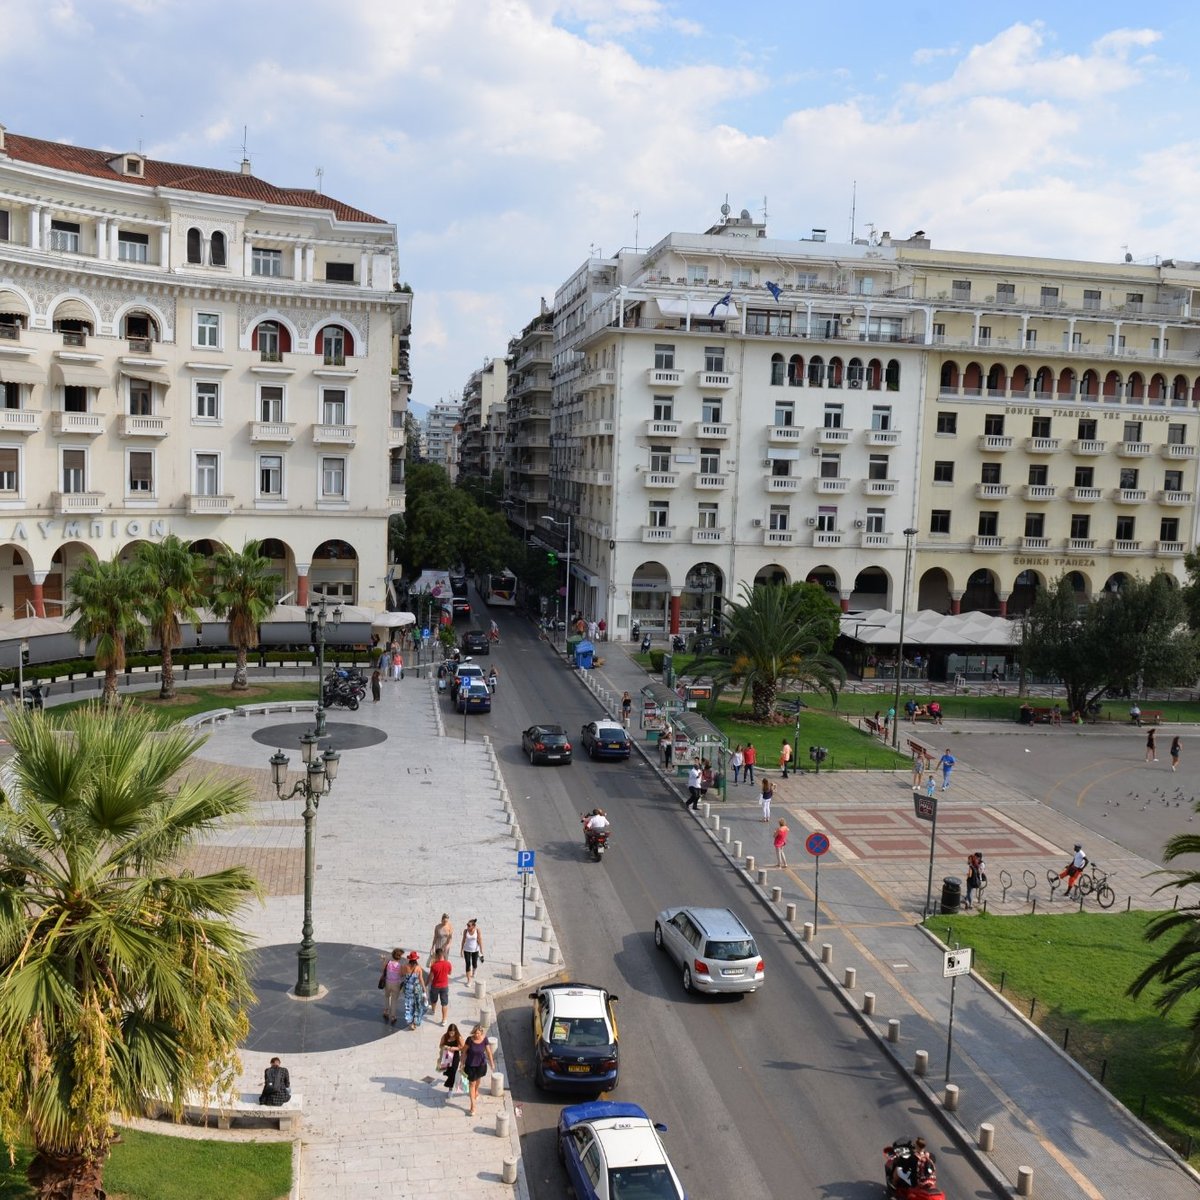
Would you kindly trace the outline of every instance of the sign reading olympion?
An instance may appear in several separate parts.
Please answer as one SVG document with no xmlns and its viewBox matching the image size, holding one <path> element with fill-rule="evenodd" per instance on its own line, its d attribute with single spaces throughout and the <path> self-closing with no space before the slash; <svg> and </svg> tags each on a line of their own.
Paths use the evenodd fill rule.
<svg viewBox="0 0 1200 1200">
<path fill-rule="evenodd" d="M 121 520 L 97 518 L 86 519 L 39 519 L 33 523 L 44 541 L 56 538 L 71 539 L 98 539 L 108 537 L 133 537 L 164 538 L 168 532 L 168 522 L 162 518 Z M 28 522 L 17 521 L 10 527 L 0 526 L 0 541 L 30 541 Z"/>
</svg>

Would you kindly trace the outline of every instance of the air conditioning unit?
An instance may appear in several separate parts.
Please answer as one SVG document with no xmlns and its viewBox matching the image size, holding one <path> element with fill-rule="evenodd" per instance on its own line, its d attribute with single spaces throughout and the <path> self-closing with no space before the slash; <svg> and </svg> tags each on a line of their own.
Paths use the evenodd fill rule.
<svg viewBox="0 0 1200 1200">
<path fill-rule="evenodd" d="M 813 447 L 811 452 L 812 456 L 816 457 L 820 456 L 822 452 L 819 447 Z"/>
<path fill-rule="evenodd" d="M 855 528 L 861 529 L 865 527 L 865 520 L 859 519 L 854 521 Z"/>
<path fill-rule="evenodd" d="M 808 526 L 817 526 L 817 518 L 813 517 L 806 518 Z"/>
<path fill-rule="evenodd" d="M 765 467 L 771 467 L 773 460 L 769 458 L 763 460 L 762 465 Z"/>
<path fill-rule="evenodd" d="M 850 379 L 849 382 L 849 387 L 853 389 L 858 389 L 862 387 L 862 383 L 860 379 Z"/>
<path fill-rule="evenodd" d="M 756 528 L 763 526 L 763 519 L 759 518 L 756 518 L 751 520 L 751 525 Z"/>
</svg>

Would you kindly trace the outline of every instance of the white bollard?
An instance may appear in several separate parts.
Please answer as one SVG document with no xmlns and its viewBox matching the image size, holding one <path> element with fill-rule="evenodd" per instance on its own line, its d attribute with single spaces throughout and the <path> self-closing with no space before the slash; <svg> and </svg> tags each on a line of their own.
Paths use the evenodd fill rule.
<svg viewBox="0 0 1200 1200">
<path fill-rule="evenodd" d="M 833 955 L 833 947 L 831 943 L 823 943 L 821 947 L 821 960 L 824 965 L 832 965 Z"/>
<path fill-rule="evenodd" d="M 752 874 L 755 872 L 756 864 L 755 856 L 749 855 L 745 859 L 745 869 L 747 873 Z"/>
<path fill-rule="evenodd" d="M 853 990 L 856 986 L 856 968 L 850 967 L 846 967 L 844 974 L 843 986 L 848 990 Z"/>
<path fill-rule="evenodd" d="M 794 925 L 797 917 L 797 905 L 794 903 L 788 903 L 785 907 L 785 919 L 789 925 Z"/>
<path fill-rule="evenodd" d="M 480 1008 L 477 1023 L 486 1030 L 490 1025 L 491 1018 L 489 1009 L 485 1003 Z"/>
<path fill-rule="evenodd" d="M 778 886 L 774 886 L 771 890 L 771 902 L 776 905 L 782 901 L 782 888 Z"/>
<path fill-rule="evenodd" d="M 985 1153 L 991 1153 L 994 1147 L 995 1129 L 993 1124 L 989 1123 L 981 1123 L 979 1127 L 977 1143 L 980 1150 Z"/>
<path fill-rule="evenodd" d="M 476 978 L 474 981 L 474 994 L 476 999 L 483 1000 L 486 995 L 486 983 L 483 979 Z"/>
<path fill-rule="evenodd" d="M 710 827 L 715 831 L 719 831 L 721 828 L 721 818 L 719 814 L 713 814 L 709 815 L 708 810 L 706 805 L 706 817 L 708 817 L 710 823 Z"/>
<path fill-rule="evenodd" d="M 534 906 L 533 915 L 533 920 L 537 922 L 542 922 L 545 917 L 545 910 L 543 905 L 539 904 Z"/>
<path fill-rule="evenodd" d="M 561 950 L 555 945 L 551 945 L 548 956 L 548 961 L 552 964 L 557 964 L 562 961 Z"/>
<path fill-rule="evenodd" d="M 805 922 L 803 926 L 803 940 L 810 943 L 813 941 L 815 930 L 812 922 Z"/>
<path fill-rule="evenodd" d="M 862 1010 L 865 1015 L 871 1015 L 875 1014 L 876 1000 L 875 992 L 865 992 L 863 998 L 863 1003 Z"/>
<path fill-rule="evenodd" d="M 1025 1197 L 1033 1197 L 1033 1168 L 1023 1165 L 1018 1167 L 1017 1195 Z"/>
<path fill-rule="evenodd" d="M 915 1052 L 914 1073 L 919 1077 L 923 1077 L 927 1074 L 928 1068 L 928 1052 L 924 1050 L 919 1050 Z"/>
<path fill-rule="evenodd" d="M 517 1181 L 518 1167 L 518 1162 L 516 1158 L 506 1158 L 503 1160 L 502 1173 L 502 1182 L 508 1184 L 515 1184 Z"/>
<path fill-rule="evenodd" d="M 504 1093 L 504 1074 L 501 1072 L 493 1072 L 490 1076 L 490 1095 L 495 1098 L 502 1097 Z"/>
<path fill-rule="evenodd" d="M 944 1106 L 948 1111 L 953 1112 L 957 1111 L 959 1100 L 959 1089 L 958 1085 L 952 1084 L 947 1084 L 945 1088 L 944 1099 Z"/>
<path fill-rule="evenodd" d="M 496 1114 L 495 1129 L 495 1133 L 498 1138 L 507 1140 L 509 1136 L 509 1119 L 507 1111 L 502 1111 Z"/>
<path fill-rule="evenodd" d="M 733 842 L 733 846 L 732 851 L 734 859 L 741 859 L 743 856 L 743 844 L 741 840 Z"/>
<path fill-rule="evenodd" d="M 515 981 L 520 981 L 523 976 L 523 966 L 519 963 L 512 963 L 510 970 L 510 978 Z"/>
<path fill-rule="evenodd" d="M 721 832 L 723 835 L 722 840 L 725 845 L 729 845 L 731 840 L 731 829 L 729 826 L 725 826 Z"/>
<path fill-rule="evenodd" d="M 542 927 L 541 939 L 543 943 L 549 943 L 552 941 L 553 931 L 551 926 L 547 924 Z"/>
<path fill-rule="evenodd" d="M 765 886 L 767 879 L 767 873 L 765 869 L 759 869 L 756 874 L 756 881 L 759 886 Z"/>
<path fill-rule="evenodd" d="M 893 1044 L 898 1043 L 900 1030 L 900 1019 L 892 1018 L 888 1020 L 887 1037 L 888 1041 Z"/>
</svg>

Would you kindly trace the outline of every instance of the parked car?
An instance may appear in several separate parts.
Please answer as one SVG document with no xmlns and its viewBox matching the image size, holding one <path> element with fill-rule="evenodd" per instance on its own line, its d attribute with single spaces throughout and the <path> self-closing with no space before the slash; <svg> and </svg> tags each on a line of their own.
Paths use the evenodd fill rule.
<svg viewBox="0 0 1200 1200">
<path fill-rule="evenodd" d="M 743 923 L 731 910 L 723 908 L 678 907 L 662 910 L 655 921 L 654 938 L 656 945 L 667 952 L 681 967 L 683 987 L 686 991 L 715 992 L 753 992 L 763 985 L 764 964 L 753 937 Z"/>
<path fill-rule="evenodd" d="M 625 729 L 619 723 L 610 720 L 592 721 L 582 727 L 580 738 L 581 745 L 591 759 L 602 758 L 628 759 L 631 755 L 632 743 Z"/>
<path fill-rule="evenodd" d="M 597 1100 L 563 1108 L 558 1125 L 558 1152 L 577 1200 L 619 1200 L 623 1197 L 638 1197 L 647 1200 L 687 1200 L 682 1184 L 668 1157 L 660 1136 L 667 1126 L 653 1123 L 641 1107 L 634 1103 Z"/>
<path fill-rule="evenodd" d="M 464 680 L 478 680 L 486 684 L 483 668 L 468 661 L 464 661 L 454 665 L 450 674 L 449 690 L 452 702 L 456 702 L 459 689 Z"/>
<path fill-rule="evenodd" d="M 455 706 L 458 712 L 490 712 L 492 705 L 492 696 L 487 684 L 473 678 L 467 678 L 460 683 L 455 702 Z"/>
<path fill-rule="evenodd" d="M 584 1089 L 598 1092 L 611 1090 L 617 1086 L 619 1065 L 617 1024 L 613 1007 L 618 998 L 603 988 L 578 982 L 545 984 L 529 996 L 534 1001 L 532 1018 L 535 1084 L 542 1089 Z"/>
<path fill-rule="evenodd" d="M 466 654 L 475 654 L 490 655 L 490 640 L 484 631 L 477 629 L 472 629 L 463 633 L 461 641 L 461 651 Z"/>
<path fill-rule="evenodd" d="M 527 728 L 522 735 L 522 751 L 528 754 L 531 764 L 557 762 L 569 764 L 572 760 L 572 747 L 562 726 L 555 724 L 538 724 Z"/>
</svg>

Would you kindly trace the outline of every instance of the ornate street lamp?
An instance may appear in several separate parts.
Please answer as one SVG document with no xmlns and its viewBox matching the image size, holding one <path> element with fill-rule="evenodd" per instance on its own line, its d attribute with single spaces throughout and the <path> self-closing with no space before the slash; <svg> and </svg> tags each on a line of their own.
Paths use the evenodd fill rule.
<svg viewBox="0 0 1200 1200">
<path fill-rule="evenodd" d="M 298 973 L 294 994 L 300 998 L 312 998 L 318 994 L 317 963 L 317 950 L 313 935 L 312 905 L 315 866 L 314 824 L 321 796 L 329 793 L 337 776 L 341 753 L 331 748 L 319 753 L 317 733 L 309 731 L 300 738 L 305 774 L 290 790 L 286 790 L 289 757 L 279 749 L 270 759 L 272 778 L 279 800 L 287 800 L 302 794 L 305 800 L 303 815 L 305 834 L 304 890 L 304 910 L 301 943 L 298 952 Z"/>
<path fill-rule="evenodd" d="M 309 625 L 311 641 L 316 648 L 318 671 L 318 693 L 315 713 L 316 717 L 315 737 L 321 738 L 326 736 L 326 718 L 323 700 L 324 686 L 324 663 L 325 631 L 327 626 L 336 630 L 342 618 L 343 611 L 340 605 L 335 605 L 331 611 L 327 608 L 327 598 L 322 594 L 318 606 L 310 602 L 305 609 L 305 616 Z"/>
</svg>

